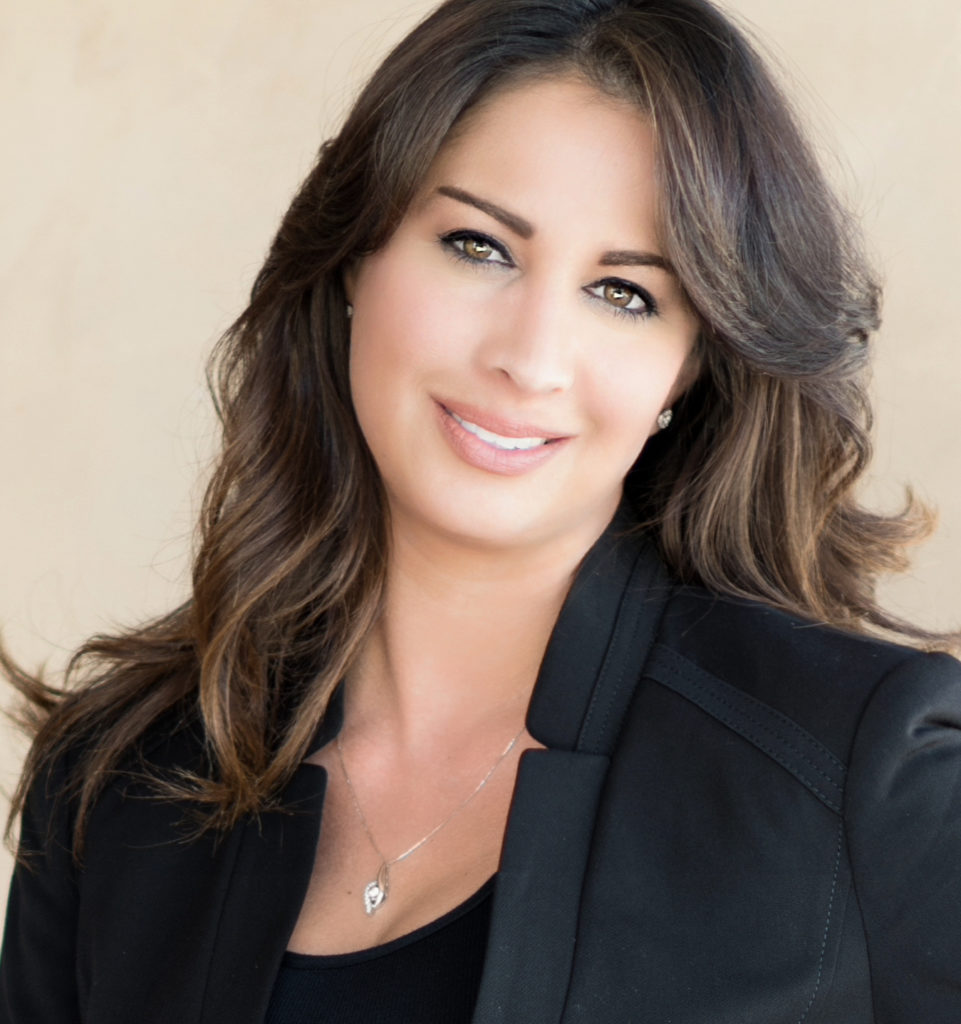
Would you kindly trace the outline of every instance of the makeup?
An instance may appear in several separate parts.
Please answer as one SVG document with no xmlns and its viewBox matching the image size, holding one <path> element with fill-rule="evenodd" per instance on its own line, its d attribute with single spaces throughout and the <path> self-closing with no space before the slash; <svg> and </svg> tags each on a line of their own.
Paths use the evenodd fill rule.
<svg viewBox="0 0 961 1024">
<path fill-rule="evenodd" d="M 458 404 L 453 406 L 435 399 L 435 405 L 442 430 L 454 452 L 464 461 L 473 467 L 502 475 L 518 475 L 531 471 L 560 454 L 573 438 L 534 424 L 524 424 Z"/>
</svg>

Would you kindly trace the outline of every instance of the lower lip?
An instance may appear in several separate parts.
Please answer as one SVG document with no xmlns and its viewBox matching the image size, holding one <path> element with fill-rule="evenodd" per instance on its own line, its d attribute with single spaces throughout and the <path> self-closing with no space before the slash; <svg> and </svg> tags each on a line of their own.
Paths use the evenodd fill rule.
<svg viewBox="0 0 961 1024">
<path fill-rule="evenodd" d="M 570 439 L 559 438 L 531 449 L 506 450 L 494 447 L 464 428 L 445 407 L 435 402 L 444 433 L 451 446 L 459 457 L 473 467 L 502 475 L 520 475 L 540 466 L 560 452 Z"/>
</svg>

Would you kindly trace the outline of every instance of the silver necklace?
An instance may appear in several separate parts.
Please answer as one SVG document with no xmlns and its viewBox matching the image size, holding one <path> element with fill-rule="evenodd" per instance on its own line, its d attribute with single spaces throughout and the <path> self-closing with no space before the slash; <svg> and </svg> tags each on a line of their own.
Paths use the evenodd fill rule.
<svg viewBox="0 0 961 1024">
<path fill-rule="evenodd" d="M 429 832 L 401 854 L 391 859 L 385 856 L 375 840 L 358 799 L 344 761 L 340 734 L 336 739 L 336 748 L 341 769 L 349 790 L 354 807 L 368 839 L 381 861 L 375 878 L 366 885 L 363 892 L 364 908 L 367 915 L 371 916 L 387 901 L 390 885 L 390 868 L 410 856 L 426 844 L 450 822 L 456 815 L 466 807 L 488 782 L 496 770 L 513 749 L 526 727 L 522 726 L 471 793 Z"/>
</svg>

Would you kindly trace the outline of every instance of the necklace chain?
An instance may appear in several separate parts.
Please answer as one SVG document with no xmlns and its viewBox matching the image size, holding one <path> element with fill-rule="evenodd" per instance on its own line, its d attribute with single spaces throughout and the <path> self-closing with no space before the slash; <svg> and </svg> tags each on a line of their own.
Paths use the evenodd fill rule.
<svg viewBox="0 0 961 1024">
<path fill-rule="evenodd" d="M 388 897 L 390 882 L 390 867 L 406 859 L 426 844 L 438 833 L 461 811 L 465 808 L 486 785 L 500 765 L 513 749 L 523 733 L 526 726 L 522 726 L 469 795 L 458 804 L 445 818 L 405 851 L 392 859 L 388 859 L 377 844 L 359 801 L 344 760 L 340 734 L 336 738 L 336 747 L 339 763 L 355 809 L 368 839 L 381 861 L 376 877 L 364 887 L 364 904 L 367 915 L 372 916 Z"/>
</svg>

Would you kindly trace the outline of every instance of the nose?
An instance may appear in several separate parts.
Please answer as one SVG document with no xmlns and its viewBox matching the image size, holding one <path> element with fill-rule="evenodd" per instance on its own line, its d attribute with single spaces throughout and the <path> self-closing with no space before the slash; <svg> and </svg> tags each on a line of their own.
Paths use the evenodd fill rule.
<svg viewBox="0 0 961 1024">
<path fill-rule="evenodd" d="M 574 313 L 558 296 L 558 290 L 547 282 L 521 289 L 512 297 L 501 322 L 491 330 L 483 350 L 483 356 L 488 370 L 500 374 L 511 381 L 515 387 L 525 392 L 543 394 L 568 390 L 573 384 L 575 368 L 575 354 L 572 336 Z"/>
</svg>

